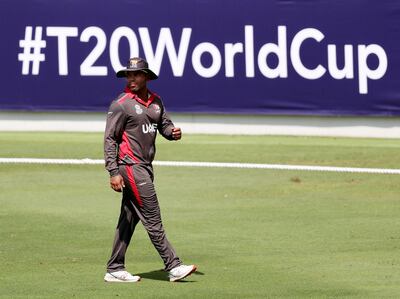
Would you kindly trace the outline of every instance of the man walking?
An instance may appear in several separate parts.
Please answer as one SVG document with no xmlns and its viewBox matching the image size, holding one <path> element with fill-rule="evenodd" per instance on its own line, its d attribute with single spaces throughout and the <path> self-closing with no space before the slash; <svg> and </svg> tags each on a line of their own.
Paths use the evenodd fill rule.
<svg viewBox="0 0 400 299">
<path fill-rule="evenodd" d="M 175 127 L 166 113 L 161 98 L 147 88 L 147 81 L 158 79 L 158 76 L 148 68 L 148 64 L 143 58 L 131 58 L 126 69 L 117 72 L 117 78 L 126 77 L 127 85 L 124 91 L 117 99 L 112 102 L 108 112 L 104 140 L 105 165 L 110 175 L 110 187 L 117 192 L 122 192 L 121 212 L 117 226 L 111 256 L 108 262 L 104 280 L 108 282 L 135 282 L 140 280 L 140 276 L 134 276 L 125 270 L 125 254 L 139 219 L 144 226 L 152 243 L 160 255 L 165 265 L 165 270 L 169 272 L 169 281 L 176 281 L 181 280 L 197 270 L 195 265 L 183 265 L 166 236 L 162 223 L 158 201 L 153 182 L 153 171 L 152 164 L 155 154 L 155 140 L 157 131 L 168 140 L 181 140 L 181 132 L 180 128 Z"/>
</svg>

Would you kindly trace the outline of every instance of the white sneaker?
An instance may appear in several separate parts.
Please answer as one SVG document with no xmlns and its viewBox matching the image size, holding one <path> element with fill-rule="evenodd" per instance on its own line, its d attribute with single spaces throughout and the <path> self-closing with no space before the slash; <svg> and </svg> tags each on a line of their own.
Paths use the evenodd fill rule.
<svg viewBox="0 0 400 299">
<path fill-rule="evenodd" d="M 107 273 L 106 273 L 104 277 L 104 281 L 109 282 L 137 282 L 141 280 L 140 276 L 134 276 L 128 272 L 126 271 L 115 271 L 117 272 Z"/>
<path fill-rule="evenodd" d="M 169 271 L 169 280 L 172 282 L 178 281 L 188 276 L 197 270 L 197 266 L 193 265 L 181 265 L 177 267 L 176 267 Z"/>
</svg>

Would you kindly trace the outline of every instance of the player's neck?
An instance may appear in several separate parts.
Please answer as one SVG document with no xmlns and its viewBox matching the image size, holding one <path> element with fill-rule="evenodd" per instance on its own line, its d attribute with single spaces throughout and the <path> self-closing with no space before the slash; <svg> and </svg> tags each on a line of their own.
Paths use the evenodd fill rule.
<svg viewBox="0 0 400 299">
<path fill-rule="evenodd" d="M 136 93 L 137 95 L 142 101 L 147 102 L 148 100 L 148 96 L 149 92 L 147 88 L 146 86 L 146 88 L 142 88 L 142 89 L 137 91 Z"/>
</svg>

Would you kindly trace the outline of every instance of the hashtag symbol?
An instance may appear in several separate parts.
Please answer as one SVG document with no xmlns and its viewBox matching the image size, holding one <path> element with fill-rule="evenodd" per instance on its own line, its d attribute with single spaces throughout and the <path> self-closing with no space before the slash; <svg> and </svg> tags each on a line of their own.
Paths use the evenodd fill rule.
<svg viewBox="0 0 400 299">
<path fill-rule="evenodd" d="M 35 27 L 35 32 L 34 39 L 32 39 L 33 28 L 30 26 L 25 27 L 25 38 L 19 41 L 19 47 L 23 49 L 23 53 L 18 53 L 18 60 L 22 62 L 22 75 L 29 75 L 30 67 L 30 63 L 32 63 L 32 75 L 39 75 L 39 70 L 40 62 L 45 61 L 45 54 L 41 53 L 41 49 L 46 47 L 46 41 L 42 39 L 42 27 L 39 26 Z"/>
</svg>

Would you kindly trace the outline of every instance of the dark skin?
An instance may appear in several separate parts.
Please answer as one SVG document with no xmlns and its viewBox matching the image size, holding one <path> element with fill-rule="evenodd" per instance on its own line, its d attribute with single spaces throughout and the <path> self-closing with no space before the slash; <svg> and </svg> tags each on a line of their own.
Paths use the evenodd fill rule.
<svg viewBox="0 0 400 299">
<path fill-rule="evenodd" d="M 134 93 L 138 95 L 138 96 L 142 101 L 147 102 L 148 100 L 148 95 L 147 82 L 149 81 L 149 77 L 146 73 L 139 71 L 131 71 L 127 73 L 127 85 L 130 90 Z M 117 175 L 110 178 L 110 185 L 113 190 L 117 192 L 121 192 L 125 186 L 123 178 L 121 175 Z M 181 128 L 174 127 L 172 130 L 172 138 L 175 140 L 180 140 L 182 136 Z"/>
</svg>

